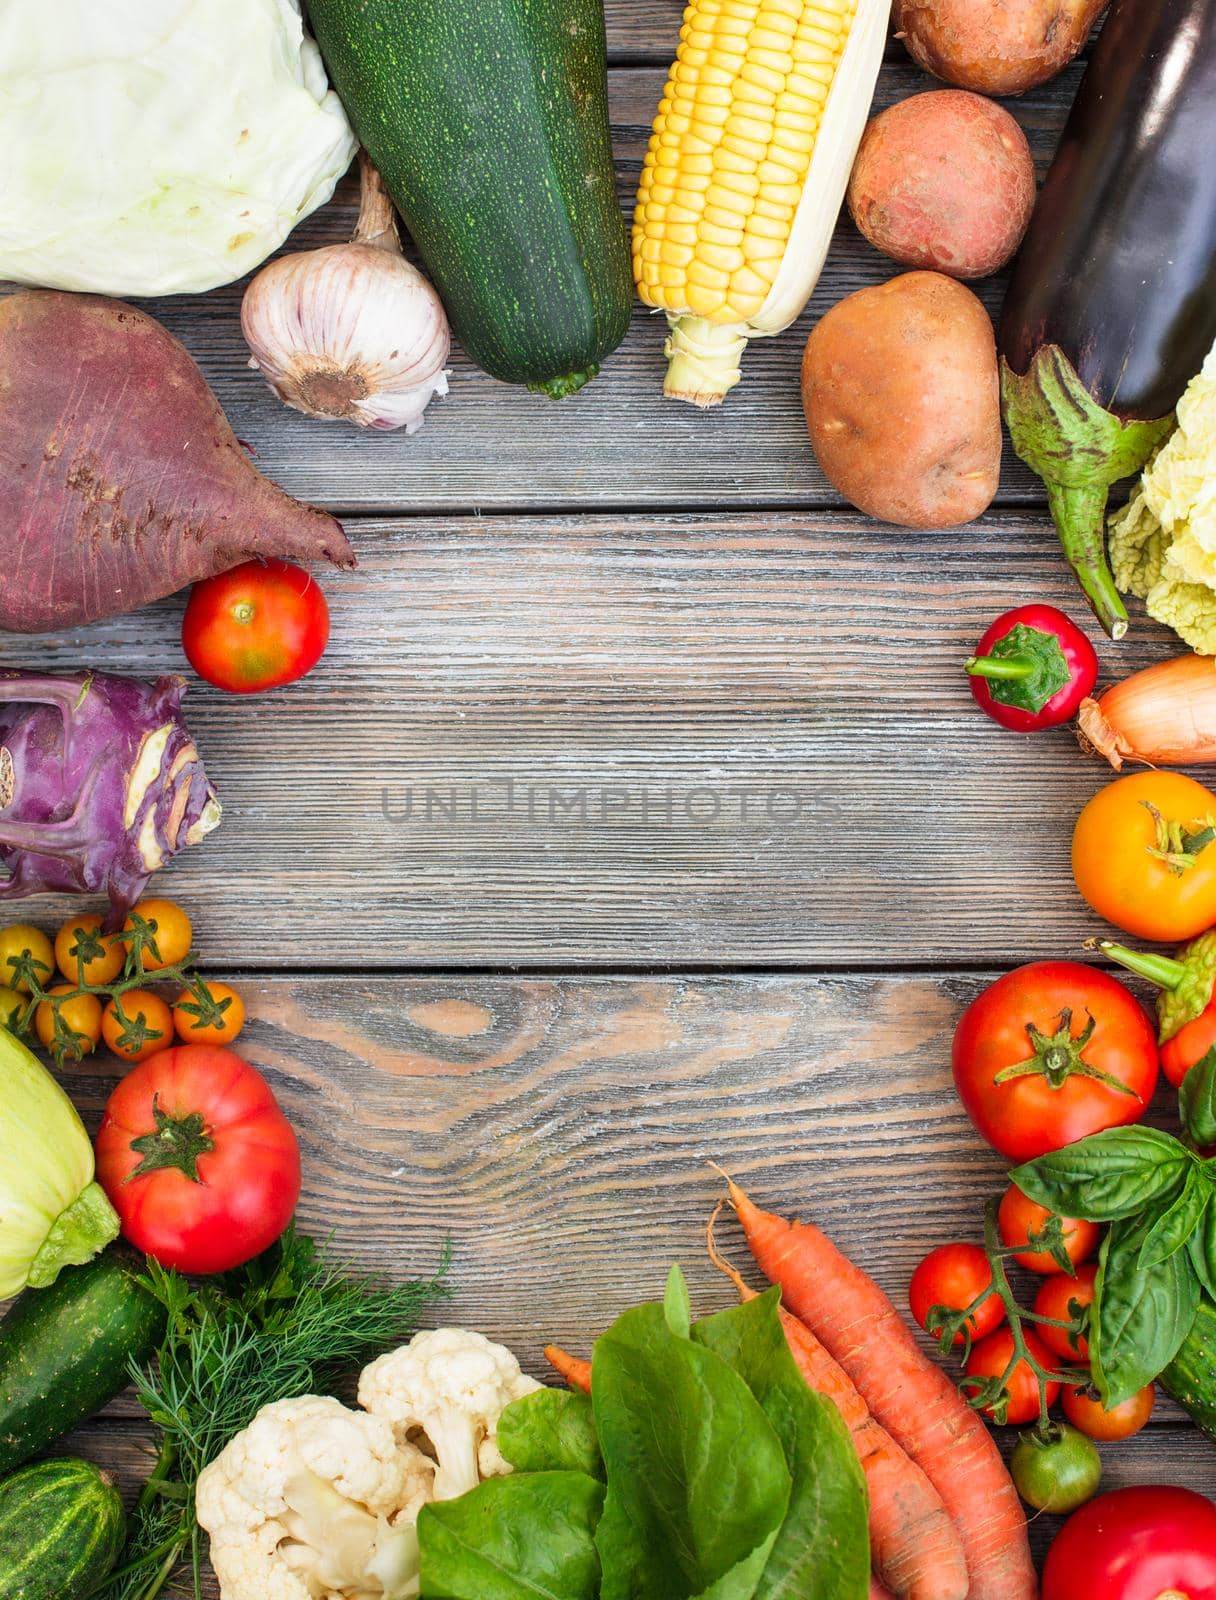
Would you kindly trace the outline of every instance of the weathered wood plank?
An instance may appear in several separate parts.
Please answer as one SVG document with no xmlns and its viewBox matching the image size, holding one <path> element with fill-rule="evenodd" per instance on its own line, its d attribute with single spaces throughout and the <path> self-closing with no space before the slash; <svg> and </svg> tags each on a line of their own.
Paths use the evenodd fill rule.
<svg viewBox="0 0 1216 1600">
<path fill-rule="evenodd" d="M 302 1139 L 306 1177 L 301 1217 L 308 1228 L 334 1232 L 334 1250 L 398 1277 L 431 1269 L 444 1239 L 451 1237 L 453 1298 L 441 1316 L 506 1340 L 541 1378 L 540 1345 L 553 1336 L 579 1351 L 621 1310 L 659 1291 L 669 1263 L 683 1262 L 699 1312 L 728 1304 L 732 1291 L 705 1260 L 702 1227 L 723 1186 L 705 1163 L 718 1159 L 772 1208 L 812 1216 L 902 1305 L 911 1268 L 927 1248 L 955 1237 L 976 1237 L 983 1200 L 1002 1184 L 1002 1162 L 980 1146 L 951 1089 L 947 1056 L 953 1022 L 985 979 L 925 974 L 915 978 L 417 979 L 366 978 L 239 981 L 253 1014 L 241 1049 L 266 1072 Z M 1216 1495 L 1216 1453 L 1165 1404 L 1149 1435 L 1106 1452 L 1109 1484 L 1177 1480 Z M 147 1469 L 146 1436 L 128 1400 L 109 1419 L 66 1441 L 115 1469 L 129 1489 Z M 70 1075 L 69 1086 L 92 1120 L 110 1084 L 105 1061 Z M 737 1227 L 726 1221 L 719 1239 L 745 1265 Z M 1034 1534 L 1041 1550 L 1055 1525 L 1039 1521 Z"/>
<path fill-rule="evenodd" d="M 295 494 L 342 510 L 409 511 L 535 507 L 835 505 L 840 498 L 821 475 L 808 446 L 797 385 L 802 348 L 812 322 L 847 292 L 893 275 L 895 267 L 867 245 L 845 219 L 819 288 L 801 322 L 780 338 L 756 341 L 745 356 L 745 380 L 718 412 L 706 413 L 661 400 L 663 328 L 639 304 L 628 339 L 594 383 L 554 411 L 552 402 L 493 382 L 455 352 L 450 397 L 433 405 L 423 431 L 417 436 L 365 434 L 341 425 L 316 423 L 282 407 L 248 366 L 239 327 L 239 285 L 203 296 L 147 303 L 198 357 L 240 437 L 256 448 L 262 468 Z M 665 74 L 652 70 L 618 70 L 612 74 L 612 109 L 622 205 L 631 211 L 640 163 Z M 1041 168 L 1050 157 L 1079 73 L 1075 67 L 1054 83 L 1010 105 L 1027 130 Z M 290 242 L 291 249 L 334 243 L 348 236 L 354 220 L 354 184 L 348 179 L 335 201 L 303 225 Z M 877 100 L 883 106 L 934 84 L 906 60 L 885 69 Z M 1007 504 L 1041 501 L 1038 482 L 1008 453 L 1001 494 Z M 989 309 L 998 312 L 1004 290 L 1003 275 L 977 287 Z"/>
<path fill-rule="evenodd" d="M 975 709 L 959 665 L 991 616 L 1031 596 L 1083 610 L 1052 535 L 1043 525 L 996 515 L 963 532 L 912 535 L 847 517 L 773 514 L 763 517 L 492 519 L 365 524 L 353 529 L 363 566 L 351 575 L 324 575 L 333 610 L 333 641 L 320 669 L 295 688 L 249 702 L 194 688 L 188 711 L 228 811 L 222 828 L 160 879 L 193 909 L 207 961 L 277 967 L 710 964 L 843 966 L 996 960 L 1069 952 L 1096 926 L 1072 890 L 1067 848 L 1074 817 L 1108 770 L 1082 757 L 1068 732 L 1027 739 L 1000 732 Z M 180 670 L 179 600 L 62 639 L 0 640 L 2 659 L 143 673 Z M 1165 631 L 1138 625 L 1127 647 L 1106 649 L 1108 676 L 1167 652 Z M 30 906 L 49 921 L 63 906 Z"/>
<path fill-rule="evenodd" d="M 535 1371 L 548 1337 L 579 1349 L 625 1307 L 658 1292 L 673 1259 L 684 1265 L 701 1309 L 724 1303 L 731 1291 L 705 1258 L 703 1228 L 723 1185 L 707 1163 L 716 1160 L 774 1209 L 811 1216 L 899 1302 L 923 1252 L 954 1237 L 978 1237 L 984 1200 L 1002 1189 L 1006 1164 L 978 1140 L 952 1088 L 948 1047 L 957 1018 L 991 975 L 646 978 L 366 977 L 243 978 L 232 972 L 252 1014 L 240 1048 L 267 1076 L 299 1135 L 304 1157 L 303 1226 L 332 1237 L 336 1253 L 396 1276 L 429 1273 L 450 1237 L 453 1297 L 442 1316 L 479 1327 L 516 1347 Z M 65 1076 L 71 1094 L 92 1126 L 113 1083 L 114 1057 L 100 1055 Z M 737 1226 L 723 1222 L 721 1241 L 738 1260 L 744 1257 Z"/>
</svg>

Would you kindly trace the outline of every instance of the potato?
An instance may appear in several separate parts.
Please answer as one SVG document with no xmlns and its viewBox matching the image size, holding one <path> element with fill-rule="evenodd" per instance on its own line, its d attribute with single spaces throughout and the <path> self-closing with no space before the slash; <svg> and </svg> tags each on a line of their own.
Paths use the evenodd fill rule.
<svg viewBox="0 0 1216 1600">
<path fill-rule="evenodd" d="M 1079 52 L 1110 0 L 894 0 L 894 22 L 912 57 L 927 70 L 958 87 L 1000 96 L 1019 94 L 1056 76 Z"/>
<path fill-rule="evenodd" d="M 955 280 L 935 273 L 913 272 L 848 296 L 821 319 L 808 338 L 802 366 L 802 394 L 812 446 L 827 479 L 858 509 L 881 520 L 917 527 L 949 527 L 972 521 L 990 505 L 998 487 L 1002 442 L 996 343 L 989 315 L 974 294 Z"/>
<path fill-rule="evenodd" d="M 963 280 L 984 277 L 1000 269 L 1015 254 L 1031 218 L 1036 190 L 1034 167 L 1026 137 L 1009 113 L 991 100 L 958 89 L 923 93 L 896 104 L 872 120 L 865 131 L 850 181 L 847 201 L 855 224 L 872 245 L 906 266 L 929 268 Z"/>
</svg>

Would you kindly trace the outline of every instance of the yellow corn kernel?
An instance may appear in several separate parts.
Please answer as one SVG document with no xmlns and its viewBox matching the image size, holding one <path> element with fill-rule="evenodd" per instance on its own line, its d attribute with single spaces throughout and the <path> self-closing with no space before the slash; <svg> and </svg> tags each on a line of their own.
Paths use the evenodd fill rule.
<svg viewBox="0 0 1216 1600">
<path fill-rule="evenodd" d="M 858 0 L 692 0 L 685 9 L 678 51 L 658 113 L 643 168 L 633 225 L 632 258 L 641 298 L 678 318 L 688 314 L 730 327 L 757 317 L 776 280 L 792 230 L 830 87 L 839 65 Z"/>
</svg>

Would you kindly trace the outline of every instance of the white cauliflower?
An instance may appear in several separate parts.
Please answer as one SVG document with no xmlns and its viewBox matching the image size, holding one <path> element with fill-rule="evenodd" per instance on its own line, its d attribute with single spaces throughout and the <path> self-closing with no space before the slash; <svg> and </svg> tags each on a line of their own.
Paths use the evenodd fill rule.
<svg viewBox="0 0 1216 1600">
<path fill-rule="evenodd" d="M 481 1479 L 508 1474 L 511 1469 L 497 1448 L 498 1417 L 509 1404 L 543 1387 L 523 1374 L 512 1352 L 477 1333 L 453 1328 L 418 1333 L 409 1344 L 378 1359 L 364 1369 L 359 1386 L 358 1401 L 374 1416 L 392 1424 L 398 1443 L 416 1445 L 438 1462 L 432 1491 L 435 1501 L 455 1498 L 474 1488 Z"/>
<path fill-rule="evenodd" d="M 268 1404 L 202 1473 L 196 1493 L 196 1517 L 211 1538 L 211 1558 L 225 1600 L 410 1600 L 419 1594 L 419 1550 L 414 1526 L 420 1507 L 433 1497 L 434 1464 L 410 1444 L 396 1441 L 391 1425 L 379 1417 L 352 1411 L 330 1397 L 307 1396 Z"/>
</svg>

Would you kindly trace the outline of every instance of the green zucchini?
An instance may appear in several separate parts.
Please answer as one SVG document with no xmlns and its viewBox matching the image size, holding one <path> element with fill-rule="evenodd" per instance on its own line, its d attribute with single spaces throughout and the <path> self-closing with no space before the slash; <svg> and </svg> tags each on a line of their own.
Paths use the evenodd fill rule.
<svg viewBox="0 0 1216 1600">
<path fill-rule="evenodd" d="M 607 109 L 605 23 L 600 0 L 308 0 L 308 14 L 332 81 L 355 129 L 409 229 L 464 348 L 481 367 L 503 381 L 528 385 L 556 398 L 580 388 L 624 337 L 632 305 L 632 276 L 623 218 L 616 197 Z"/>
<path fill-rule="evenodd" d="M 23 1291 L 0 1323 L 0 1473 L 12 1470 L 68 1430 L 94 1414 L 129 1382 L 128 1362 L 147 1360 L 164 1332 L 164 1309 L 137 1280 L 143 1261 L 122 1249 L 110 1249 L 83 1265 L 64 1269 L 51 1287 Z"/>
<path fill-rule="evenodd" d="M 0 1595 L 6 1600 L 84 1600 L 114 1569 L 124 1545 L 125 1517 L 122 1502 L 111 1479 L 86 1461 L 69 1458 L 38 1462 L 0 1481 Z"/>
<path fill-rule="evenodd" d="M 1216 1441 L 1216 1305 L 1205 1295 L 1201 1298 L 1194 1323 L 1173 1361 L 1161 1374 L 1158 1380 L 1165 1391 L 1188 1413 L 1203 1432 Z"/>
</svg>

